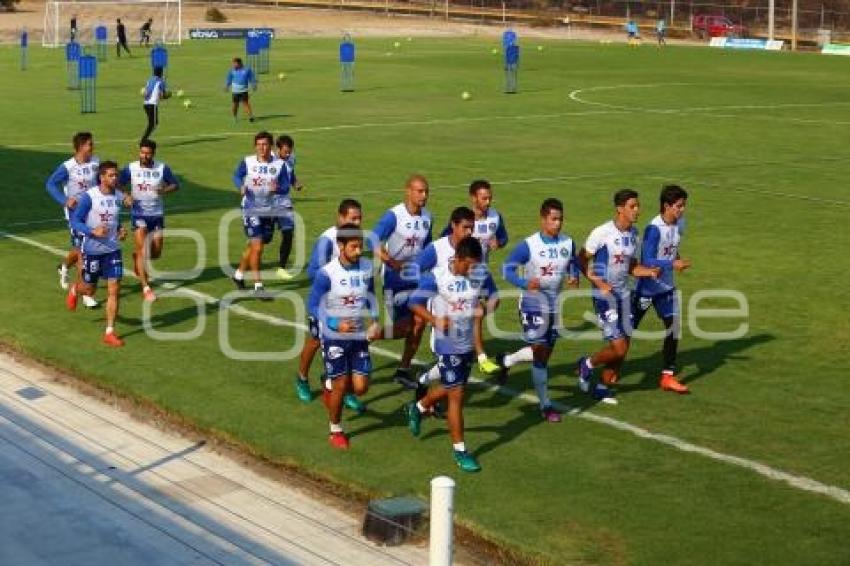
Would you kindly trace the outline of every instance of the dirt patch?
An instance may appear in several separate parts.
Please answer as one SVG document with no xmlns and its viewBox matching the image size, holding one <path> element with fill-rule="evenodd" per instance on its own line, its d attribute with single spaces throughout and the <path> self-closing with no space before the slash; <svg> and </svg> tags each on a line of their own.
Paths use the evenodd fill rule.
<svg viewBox="0 0 850 566">
<path fill-rule="evenodd" d="M 228 19 L 227 23 L 217 24 L 204 21 L 204 13 L 209 4 L 183 4 L 183 25 L 184 37 L 190 27 L 273 27 L 281 37 L 340 37 L 347 31 L 355 37 L 480 37 L 497 38 L 505 28 L 500 22 L 480 23 L 445 20 L 442 16 L 429 17 L 425 16 L 346 11 L 331 8 L 325 9 L 266 6 L 261 7 L 223 3 L 215 3 Z M 9 43 L 16 42 L 19 31 L 25 27 L 30 31 L 32 44 L 40 44 L 43 32 L 44 2 L 26 0 L 21 2 L 17 12 L 8 13 L 0 12 L 0 42 Z M 522 39 L 547 39 L 625 42 L 625 33 L 615 29 L 597 29 L 557 27 L 535 27 L 519 24 L 512 24 Z M 131 45 L 143 20 L 143 14 L 128 14 L 113 6 L 100 9 L 99 20 L 108 23 L 110 34 L 114 33 L 113 23 L 116 17 L 122 17 L 127 27 Z M 58 24 L 62 33 L 67 35 L 70 13 Z M 77 26 L 88 29 L 96 23 L 81 18 Z"/>
</svg>

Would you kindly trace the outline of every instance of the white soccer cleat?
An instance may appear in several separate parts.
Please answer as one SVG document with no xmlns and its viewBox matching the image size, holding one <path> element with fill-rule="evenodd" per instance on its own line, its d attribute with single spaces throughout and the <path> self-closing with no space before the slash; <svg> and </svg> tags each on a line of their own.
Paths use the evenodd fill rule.
<svg viewBox="0 0 850 566">
<path fill-rule="evenodd" d="M 96 308 L 99 304 L 93 297 L 86 295 L 82 295 L 83 303 L 85 307 L 90 309 L 92 308 Z"/>
<path fill-rule="evenodd" d="M 59 279 L 59 283 L 60 287 L 64 290 L 68 290 L 69 286 L 69 271 L 67 266 L 61 263 L 57 269 Z"/>
</svg>

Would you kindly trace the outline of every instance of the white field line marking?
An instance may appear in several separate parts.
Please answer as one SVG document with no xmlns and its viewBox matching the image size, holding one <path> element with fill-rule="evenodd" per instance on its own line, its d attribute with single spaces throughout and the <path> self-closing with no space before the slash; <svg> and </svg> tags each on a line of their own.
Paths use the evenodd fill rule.
<svg viewBox="0 0 850 566">
<path fill-rule="evenodd" d="M 458 123 L 493 121 L 531 120 L 547 119 L 574 116 L 590 116 L 602 114 L 608 114 L 631 113 L 631 110 L 616 111 L 608 110 L 588 110 L 584 111 L 575 111 L 539 114 L 482 116 L 426 119 L 391 122 L 367 122 L 355 124 L 343 124 L 287 129 L 291 133 L 307 133 L 374 128 L 438 125 Z M 210 138 L 253 137 L 257 132 L 245 132 L 224 131 L 213 133 L 200 133 L 165 136 L 158 137 L 158 140 L 176 140 L 189 139 L 196 140 Z M 3 146 L 10 149 L 28 149 L 54 146 L 67 147 L 68 141 L 33 144 L 13 144 Z M 98 144 L 111 143 L 122 143 L 137 142 L 138 138 L 115 139 L 97 140 Z"/>
<path fill-rule="evenodd" d="M 697 454 L 710 459 L 746 469 L 772 480 L 782 482 L 801 490 L 823 495 L 844 504 L 850 504 L 850 491 L 806 477 L 792 474 L 753 460 L 723 453 L 668 435 L 654 433 L 648 430 L 617 419 L 584 411 L 555 402 L 557 408 L 573 416 L 630 433 L 639 438 L 655 441 L 684 452 Z M 239 305 L 229 304 L 227 308 L 237 314 L 275 326 L 293 328 L 308 331 L 305 325 L 278 317 L 250 310 Z M 470 381 L 488 391 L 493 391 L 534 404 L 538 402 L 536 396 L 507 388 L 494 386 L 476 377 L 471 377 Z M 59 249 L 31 239 L 7 233 L 0 233 L 0 237 L 6 238 L 38 248 L 58 256 L 64 256 L 65 252 Z M 200 299 L 211 305 L 220 305 L 219 300 L 210 295 L 186 288 L 180 288 L 182 292 Z M 401 357 L 396 353 L 380 347 L 370 346 L 370 351 L 388 358 L 397 360 Z M 167 288 L 176 289 L 177 285 L 169 284 Z M 420 360 L 413 360 L 421 365 Z"/>
<path fill-rule="evenodd" d="M 661 109 L 638 108 L 589 100 L 582 98 L 581 93 L 614 90 L 670 87 L 689 86 L 701 86 L 697 83 L 655 83 L 651 84 L 627 84 L 598 86 L 572 90 L 569 95 L 570 99 L 581 104 L 598 106 L 615 110 L 648 112 L 653 113 L 680 113 L 745 109 L 774 109 L 816 107 L 848 106 L 850 102 L 846 102 L 796 103 L 731 105 Z"/>
</svg>

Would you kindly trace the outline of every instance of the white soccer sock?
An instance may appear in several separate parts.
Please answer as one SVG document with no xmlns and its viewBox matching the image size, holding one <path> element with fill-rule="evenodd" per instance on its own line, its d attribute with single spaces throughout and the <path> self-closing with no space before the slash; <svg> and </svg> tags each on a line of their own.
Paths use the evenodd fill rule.
<svg viewBox="0 0 850 566">
<path fill-rule="evenodd" d="M 148 285 L 147 285 L 143 287 L 143 292 L 146 292 L 151 291 L 151 287 Z"/>
<path fill-rule="evenodd" d="M 505 355 L 504 360 L 505 367 L 509 368 L 518 363 L 523 362 L 533 362 L 533 350 L 529 345 L 511 354 Z"/>
<path fill-rule="evenodd" d="M 592 363 L 591 364 L 591 359 L 590 357 L 586 357 L 585 359 L 585 363 L 588 368 L 590 369 L 594 369 L 594 367 Z"/>
<path fill-rule="evenodd" d="M 330 378 L 326 378 L 324 382 L 324 386 L 326 390 L 331 391 L 332 391 L 333 387 L 332 386 L 332 381 Z"/>
<path fill-rule="evenodd" d="M 114 328 L 111 326 L 107 326 L 106 329 L 105 333 L 107 334 L 111 334 L 114 332 Z"/>
<path fill-rule="evenodd" d="M 234 278 L 238 280 L 243 280 L 244 278 L 244 274 L 241 270 L 237 269 L 236 269 L 234 273 Z"/>
<path fill-rule="evenodd" d="M 427 411 L 427 409 L 423 406 L 421 401 L 416 402 L 416 406 L 420 413 L 426 413 Z"/>
<path fill-rule="evenodd" d="M 342 433 L 343 431 L 341 424 L 338 424 L 330 423 L 330 431 L 332 434 L 335 433 Z"/>
<path fill-rule="evenodd" d="M 466 451 L 465 444 L 465 442 L 460 442 L 456 443 L 453 443 L 453 448 L 455 451 L 464 452 Z"/>
<path fill-rule="evenodd" d="M 538 396 L 541 408 L 549 406 L 551 402 L 548 396 L 548 367 L 539 367 L 535 364 L 532 368 L 532 378 L 534 387 Z"/>
</svg>

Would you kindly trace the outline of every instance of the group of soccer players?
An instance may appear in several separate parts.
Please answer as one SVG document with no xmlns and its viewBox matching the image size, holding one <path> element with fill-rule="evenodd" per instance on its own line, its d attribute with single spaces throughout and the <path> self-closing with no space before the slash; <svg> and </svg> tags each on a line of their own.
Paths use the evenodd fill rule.
<svg viewBox="0 0 850 566">
<path fill-rule="evenodd" d="M 688 194 L 678 185 L 663 186 L 659 201 L 660 213 L 649 223 L 641 246 L 636 225 L 640 209 L 638 193 L 626 188 L 613 195 L 614 217 L 592 231 L 581 248 L 564 231 L 564 206 L 558 198 L 545 198 L 539 209 L 540 229 L 513 246 L 502 267 L 488 267 L 491 252 L 510 244 L 504 218 L 492 207 L 493 189 L 486 180 L 475 180 L 469 187 L 470 206 L 455 207 L 440 238 L 432 240 L 434 220 L 427 206 L 430 188 L 424 176 L 414 174 L 406 181 L 404 200 L 384 213 L 370 232 L 362 229 L 363 206 L 350 197 L 339 202 L 334 225 L 325 230 L 314 245 L 306 273 L 312 284 L 307 305 L 309 336 L 304 345 L 295 382 L 298 398 L 307 403 L 313 398 L 308 379 L 311 362 L 320 349 L 323 362 L 322 396 L 328 412 L 331 446 L 349 449 L 349 439 L 341 425 L 343 407 L 362 413 L 372 367 L 369 349 L 371 341 L 404 339 L 404 350 L 393 379 L 416 395 L 405 407 L 410 432 L 418 437 L 424 416 L 446 415 L 456 463 L 463 471 L 478 471 L 481 467 L 464 443 L 463 410 L 464 390 L 474 364 L 504 385 L 511 369 L 523 362 L 531 364 L 531 378 L 545 422 L 560 422 L 561 415 L 548 396 L 549 360 L 561 331 L 562 289 L 578 287 L 582 276 L 592 285 L 592 305 L 607 345 L 596 353 L 580 357 L 576 364 L 579 388 L 600 402 L 616 404 L 613 386 L 619 378 L 634 329 L 652 306 L 666 327 L 660 388 L 684 394 L 689 390 L 676 377 L 676 355 L 679 333 L 679 304 L 673 274 L 691 266 L 678 255 Z M 163 196 L 179 188 L 169 166 L 155 160 L 156 144 L 148 139 L 140 142 L 139 159 L 120 170 L 115 162 L 95 158 L 92 134 L 80 132 L 73 138 L 75 154 L 57 168 L 47 181 L 48 192 L 64 208 L 71 235 L 71 250 L 59 268 L 60 285 L 68 290 L 67 307 L 74 310 L 79 295 L 91 307 L 98 278 L 107 279 L 107 327 L 102 341 L 111 347 L 124 345 L 114 330 L 122 272 L 120 241 L 127 235 L 118 218 L 122 206 L 130 207 L 134 241 L 134 267 L 145 301 L 155 301 L 146 270 L 148 261 L 160 257 L 163 244 Z M 295 216 L 290 190 L 302 188 L 295 175 L 294 140 L 260 131 L 254 138 L 254 153 L 240 160 L 232 179 L 240 195 L 247 244 L 232 279 L 239 289 L 246 289 L 245 275 L 251 273 L 255 297 L 271 301 L 260 276 L 263 249 L 280 230 L 278 278 L 289 281 L 294 276 L 286 269 L 292 246 Z M 484 348 L 483 320 L 501 306 L 495 278 L 496 274 L 520 290 L 519 317 L 524 347 L 489 357 Z M 430 325 L 434 363 L 417 376 L 410 370 L 424 332 Z M 380 276 L 386 321 L 381 325 L 374 278 Z M 69 269 L 78 266 L 75 282 L 70 282 Z"/>
</svg>

